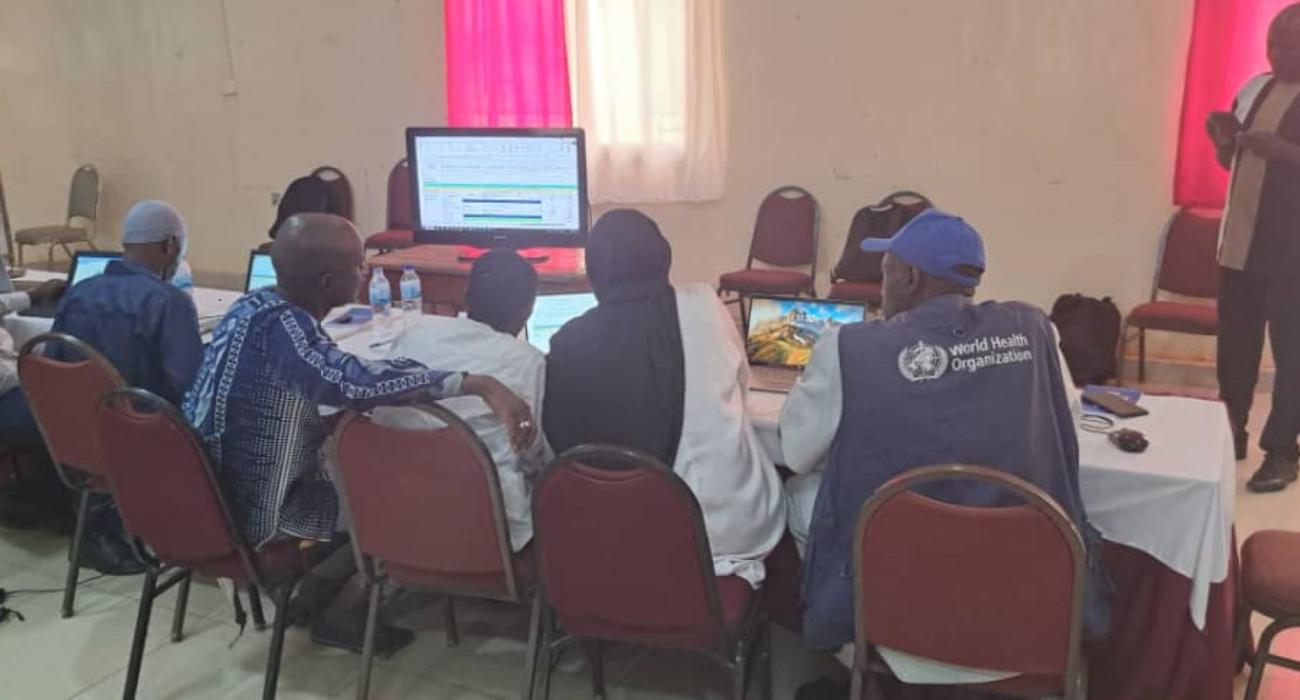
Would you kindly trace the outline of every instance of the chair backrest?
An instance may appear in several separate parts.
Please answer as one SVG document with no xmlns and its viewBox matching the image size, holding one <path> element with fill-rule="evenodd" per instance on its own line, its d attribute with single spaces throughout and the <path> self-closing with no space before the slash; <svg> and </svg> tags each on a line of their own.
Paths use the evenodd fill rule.
<svg viewBox="0 0 1300 700">
<path fill-rule="evenodd" d="M 862 252 L 860 245 L 865 238 L 889 238 L 919 214 L 933 206 L 930 200 L 923 195 L 912 191 L 902 190 L 891 193 L 874 205 L 869 205 L 858 210 L 852 220 L 841 256 L 832 273 L 832 279 L 836 281 L 845 280 L 875 283 L 881 283 L 883 276 L 881 265 L 883 254 Z"/>
<path fill-rule="evenodd" d="M 539 576 L 546 596 L 564 630 L 575 636 L 697 648 L 712 651 L 723 648 L 726 638 L 708 540 L 698 502 L 681 478 L 650 456 L 627 449 L 605 446 L 578 446 L 557 457 L 534 488 L 534 522 Z"/>
<path fill-rule="evenodd" d="M 386 225 L 388 230 L 409 230 L 414 228 L 414 214 L 411 199 L 411 186 L 408 160 L 403 158 L 394 165 L 389 174 L 387 188 L 387 216 Z"/>
<path fill-rule="evenodd" d="M 1048 495 L 1028 482 L 994 469 L 961 465 L 939 465 L 908 471 L 882 486 L 862 507 L 855 532 L 855 602 L 858 663 L 866 663 L 868 645 L 878 645 L 958 665 L 1041 675 L 1060 675 L 1070 684 L 1081 671 L 1079 659 L 1086 557 L 1081 537 L 1062 509 Z M 955 479 L 992 483 L 1019 497 L 1024 505 L 991 508 L 959 506 L 932 500 L 912 490 L 924 484 Z"/>
<path fill-rule="evenodd" d="M 1218 216 L 1187 209 L 1181 209 L 1171 216 L 1163 234 L 1158 258 L 1158 265 L 1152 292 L 1152 301 L 1160 290 L 1195 298 L 1217 298 L 1219 273 L 1217 258 L 1220 220 Z"/>
<path fill-rule="evenodd" d="M 750 258 L 770 265 L 792 267 L 815 264 L 819 221 L 818 205 L 813 195 L 803 188 L 795 186 L 784 186 L 771 191 L 760 204 L 756 218 L 750 253 Z"/>
<path fill-rule="evenodd" d="M 207 454 L 199 438 L 177 409 L 165 400 L 140 388 L 114 390 L 100 400 L 94 425 L 103 453 L 109 481 L 126 530 L 146 543 L 157 557 L 168 564 L 201 570 L 204 562 L 241 557 L 251 579 L 256 580 L 256 571 L 247 548 L 237 530 Z"/>
<path fill-rule="evenodd" d="M 100 180 L 96 167 L 90 164 L 86 164 L 79 167 L 73 174 L 70 186 L 67 213 L 68 222 L 72 223 L 74 218 L 81 217 L 93 223 L 97 219 L 98 207 L 100 195 Z"/>
<path fill-rule="evenodd" d="M 435 429 L 406 429 L 382 426 L 363 414 L 349 413 L 337 427 L 333 444 L 335 479 L 354 547 L 363 561 L 381 562 L 388 575 L 400 584 L 518 601 L 520 593 L 513 565 L 504 507 L 496 467 L 487 449 L 471 428 L 449 410 L 436 404 L 413 406 L 442 426 Z"/>
<path fill-rule="evenodd" d="M 349 181 L 342 171 L 335 167 L 326 165 L 319 167 L 312 171 L 311 176 L 318 178 L 325 183 L 329 195 L 331 211 L 337 215 L 355 223 L 355 215 L 353 191 Z"/>
<path fill-rule="evenodd" d="M 13 232 L 11 227 L 3 183 L 3 178 L 0 174 L 0 232 L 3 233 L 5 245 L 5 265 L 15 265 Z"/>
<path fill-rule="evenodd" d="M 102 398 L 112 391 L 126 387 L 125 380 L 106 358 L 81 340 L 65 334 L 48 333 L 34 337 L 24 345 L 19 354 L 18 371 L 20 381 L 51 457 L 59 468 L 70 467 L 95 477 L 105 477 L 102 455 L 93 428 Z M 54 344 L 69 346 L 81 360 L 69 362 L 52 359 L 37 351 Z M 77 481 L 64 474 L 65 481 L 71 484 Z"/>
</svg>

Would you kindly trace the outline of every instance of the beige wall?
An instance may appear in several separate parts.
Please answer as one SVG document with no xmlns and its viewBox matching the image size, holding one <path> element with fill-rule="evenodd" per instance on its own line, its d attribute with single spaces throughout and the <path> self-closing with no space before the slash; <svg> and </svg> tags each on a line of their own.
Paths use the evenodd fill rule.
<svg viewBox="0 0 1300 700">
<path fill-rule="evenodd" d="M 1147 293 L 1159 228 L 1168 214 L 1177 111 L 1191 3 L 1184 0 L 730 0 L 726 31 L 731 132 L 727 196 L 717 203 L 650 207 L 677 249 L 676 278 L 704 282 L 744 261 L 756 202 L 773 187 L 790 182 L 808 187 L 822 203 L 822 279 L 838 254 L 853 211 L 896 187 L 920 188 L 947 209 L 966 215 L 986 236 L 991 266 L 984 294 L 1048 304 L 1063 290 L 1113 295 L 1126 307 Z M 319 162 L 335 163 L 353 178 L 362 229 L 381 225 L 385 172 L 402 151 L 401 129 L 410 124 L 438 124 L 444 119 L 441 4 L 435 0 L 227 0 L 234 83 L 229 84 L 220 0 L 3 0 L 0 4 L 0 156 L 16 226 L 57 218 L 70 169 L 78 160 L 98 163 L 105 178 L 105 214 L 114 226 L 131 200 L 149 195 L 170 199 L 184 211 L 194 231 L 193 256 L 196 269 L 239 272 L 246 249 L 262 240 L 271 218 L 270 193 Z"/>
</svg>

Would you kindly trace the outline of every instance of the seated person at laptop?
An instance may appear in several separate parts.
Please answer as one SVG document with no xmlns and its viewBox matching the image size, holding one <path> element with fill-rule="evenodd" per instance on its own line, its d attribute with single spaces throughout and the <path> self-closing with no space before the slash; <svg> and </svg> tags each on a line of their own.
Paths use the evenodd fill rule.
<svg viewBox="0 0 1300 700">
<path fill-rule="evenodd" d="M 583 443 L 606 443 L 635 448 L 660 460 L 684 479 L 700 503 L 718 575 L 738 575 L 756 584 L 764 578 L 763 559 L 776 545 L 784 531 L 784 501 L 778 475 L 758 441 L 745 410 L 748 374 L 745 352 L 734 323 L 711 288 L 699 284 L 675 290 L 668 282 L 672 251 L 653 220 L 634 210 L 616 210 L 603 215 L 593 228 L 586 250 L 587 273 L 599 305 L 568 323 L 552 337 L 547 363 L 544 422 L 547 438 L 557 454 Z"/>
<path fill-rule="evenodd" d="M 52 330 L 79 338 L 106 357 L 130 385 L 145 389 L 178 404 L 198 371 L 203 353 L 194 303 L 186 293 L 171 284 L 188 233 L 179 212 L 164 202 L 146 199 L 133 205 L 123 221 L 123 258 L 109 262 L 102 273 L 71 286 L 57 306 Z M 131 575 L 143 569 L 124 538 L 121 524 L 109 498 L 99 496 L 93 501 L 88 538 L 83 548 L 86 564 L 105 574 Z M 48 351 L 53 358 L 71 361 L 82 359 L 67 345 L 54 344 Z"/>
<path fill-rule="evenodd" d="M 203 353 L 195 305 L 187 294 L 169 283 L 178 265 L 187 233 L 184 222 L 176 210 L 162 201 L 144 200 L 134 205 L 123 220 L 123 259 L 109 262 L 103 273 L 72 286 L 64 296 L 55 315 L 53 330 L 77 337 L 104 355 L 132 386 L 143 388 L 177 404 L 194 381 Z M 50 349 L 54 357 L 75 359 L 68 348 L 56 345 Z"/>
<path fill-rule="evenodd" d="M 185 415 L 202 436 L 230 496 L 234 516 L 250 544 L 256 548 L 280 537 L 325 541 L 333 539 L 339 524 L 339 503 L 322 464 L 322 452 L 335 421 L 321 415 L 321 406 L 366 410 L 425 397 L 438 398 L 468 394 L 480 397 L 509 429 L 513 447 L 532 445 L 536 430 L 527 405 L 498 382 L 486 376 L 430 369 L 412 360 L 366 361 L 340 350 L 319 325 L 332 309 L 353 302 L 362 283 L 364 254 L 361 239 L 350 222 L 328 213 L 290 216 L 275 239 L 272 254 L 277 277 L 277 286 L 253 291 L 235 302 L 216 330 L 195 385 L 185 399 Z M 302 594 L 313 599 L 300 607 L 312 608 L 325 602 L 353 573 L 351 553 L 342 548 L 326 563 L 330 569 L 305 582 Z M 313 625 L 316 641 L 358 649 L 362 625 L 337 632 L 324 615 Z M 389 652 L 410 638 L 387 629 L 378 636 L 378 648 Z M 361 614 L 348 622 L 364 620 L 363 603 L 352 610 Z"/>
<path fill-rule="evenodd" d="M 961 219 L 932 209 L 915 218 L 892 239 L 866 239 L 862 248 L 869 252 L 884 252 L 883 304 L 886 321 L 849 325 L 827 334 L 815 348 L 809 366 L 785 403 L 780 425 L 786 464 L 798 474 L 824 467 L 814 507 L 808 508 L 808 489 L 792 494 L 792 532 L 807 533 L 803 633 L 806 644 L 819 649 L 851 648 L 854 637 L 854 602 L 851 549 L 860 508 L 881 484 L 908 470 L 933 464 L 962 463 L 992 466 L 1036 484 L 1056 500 L 1084 534 L 1090 568 L 1085 601 L 1085 629 L 1092 635 L 1104 634 L 1109 619 L 1109 585 L 1099 560 L 1100 535 L 1087 523 L 1078 482 L 1079 452 L 1070 399 L 1053 327 L 1040 309 L 1021 303 L 974 303 L 971 298 L 985 267 L 983 245 L 978 233 Z M 882 648 L 881 654 L 902 680 L 917 683 L 975 683 L 1005 678 L 1015 674 L 960 668 Z M 1002 504 L 1007 495 L 993 488 L 967 482 L 950 482 L 925 491 L 943 501 L 977 506 Z M 848 688 L 824 680 L 801 689 L 799 699 L 847 697 Z"/>
<path fill-rule="evenodd" d="M 424 315 L 397 339 L 389 356 L 413 359 L 423 363 L 449 365 L 497 379 L 527 403 L 536 420 L 540 420 L 545 372 L 545 355 L 518 337 L 533 309 L 538 283 L 535 268 L 513 251 L 493 250 L 479 257 L 472 266 L 465 298 L 467 317 L 459 318 Z M 518 552 L 532 539 L 531 482 L 551 456 L 540 431 L 528 447 L 516 452 L 510 443 L 510 432 L 481 399 L 473 396 L 445 399 L 442 403 L 466 421 L 482 440 L 490 452 L 498 472 L 513 550 Z M 380 408 L 375 410 L 375 419 L 382 424 L 411 428 L 433 428 L 433 419 L 407 408 Z"/>
</svg>

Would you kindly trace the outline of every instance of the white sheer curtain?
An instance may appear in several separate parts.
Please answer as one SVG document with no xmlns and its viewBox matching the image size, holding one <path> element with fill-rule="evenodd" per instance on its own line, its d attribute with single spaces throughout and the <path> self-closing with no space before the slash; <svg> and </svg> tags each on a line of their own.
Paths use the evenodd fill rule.
<svg viewBox="0 0 1300 700">
<path fill-rule="evenodd" d="M 722 37 L 722 0 L 566 0 L 567 41 L 575 125 L 585 128 L 590 200 L 595 203 L 643 203 L 721 199 L 723 194 L 726 157 L 726 108 Z"/>
</svg>

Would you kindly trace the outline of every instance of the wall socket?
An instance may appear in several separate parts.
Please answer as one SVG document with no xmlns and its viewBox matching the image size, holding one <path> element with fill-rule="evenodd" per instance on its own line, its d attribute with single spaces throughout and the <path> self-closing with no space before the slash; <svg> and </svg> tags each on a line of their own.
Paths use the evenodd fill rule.
<svg viewBox="0 0 1300 700">
<path fill-rule="evenodd" d="M 278 192 L 270 192 L 270 203 L 272 207 L 277 207 L 282 199 L 282 193 Z"/>
</svg>

